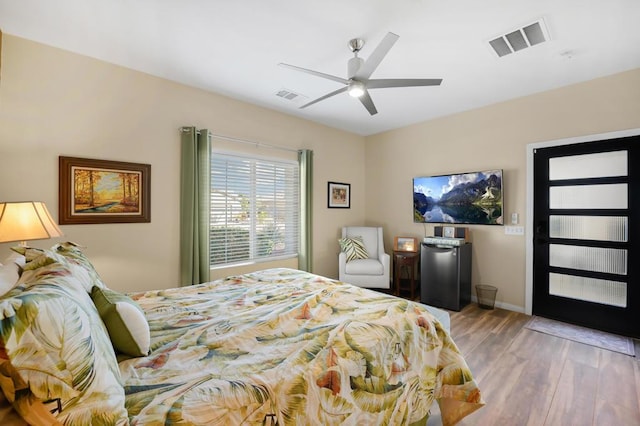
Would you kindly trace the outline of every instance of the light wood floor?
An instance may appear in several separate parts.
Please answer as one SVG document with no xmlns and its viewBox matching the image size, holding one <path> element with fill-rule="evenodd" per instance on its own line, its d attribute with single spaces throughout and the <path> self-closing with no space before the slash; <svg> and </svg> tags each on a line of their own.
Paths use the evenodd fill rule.
<svg viewBox="0 0 640 426">
<path fill-rule="evenodd" d="M 636 358 L 551 336 L 524 328 L 531 316 L 500 309 L 488 310 L 481 309 L 475 304 L 470 304 L 460 312 L 451 312 L 451 334 L 467 361 L 482 392 L 486 405 L 460 422 L 462 426 L 491 425 L 516 426 L 520 425 L 561 426 L 571 425 L 640 426 L 640 360 Z M 427 425 L 440 425 L 441 421 L 436 406 Z M 636 353 L 640 355 L 640 346 L 636 340 Z"/>
</svg>

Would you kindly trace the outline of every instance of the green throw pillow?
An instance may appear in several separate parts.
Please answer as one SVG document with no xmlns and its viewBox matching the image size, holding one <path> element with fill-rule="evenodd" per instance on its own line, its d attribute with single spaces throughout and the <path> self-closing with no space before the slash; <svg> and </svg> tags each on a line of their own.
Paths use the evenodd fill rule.
<svg viewBox="0 0 640 426">
<path fill-rule="evenodd" d="M 91 297 L 108 331 L 113 347 L 120 352 L 132 356 L 145 356 L 149 354 L 150 346 L 150 329 L 144 313 L 137 303 L 128 296 L 109 289 L 95 286 L 92 290 Z"/>
<path fill-rule="evenodd" d="M 342 251 L 346 253 L 347 262 L 357 259 L 365 259 L 370 258 L 364 244 L 362 237 L 358 236 L 354 237 L 350 237 L 344 238 L 339 239 L 339 243 Z"/>
</svg>

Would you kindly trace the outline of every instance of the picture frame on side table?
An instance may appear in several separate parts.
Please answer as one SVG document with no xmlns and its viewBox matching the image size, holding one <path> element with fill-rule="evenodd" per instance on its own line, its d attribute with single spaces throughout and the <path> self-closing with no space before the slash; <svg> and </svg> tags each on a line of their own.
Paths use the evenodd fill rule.
<svg viewBox="0 0 640 426">
<path fill-rule="evenodd" d="M 150 193 L 151 165 L 137 163 L 59 156 L 59 225 L 76 224 L 133 223 L 151 221 L 150 202 Z"/>
<path fill-rule="evenodd" d="M 394 251 L 403 252 L 415 252 L 418 250 L 418 246 L 417 239 L 412 237 L 394 237 Z"/>
<path fill-rule="evenodd" d="M 350 184 L 344 183 L 332 182 L 328 182 L 328 208 L 350 208 Z"/>
</svg>

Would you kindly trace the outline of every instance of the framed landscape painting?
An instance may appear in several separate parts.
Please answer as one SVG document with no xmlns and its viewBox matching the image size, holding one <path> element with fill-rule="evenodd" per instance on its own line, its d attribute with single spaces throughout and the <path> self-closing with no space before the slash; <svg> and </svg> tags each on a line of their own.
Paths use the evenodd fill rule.
<svg viewBox="0 0 640 426">
<path fill-rule="evenodd" d="M 71 224 L 88 224 L 142 222 L 150 222 L 150 188 L 151 168 L 150 164 L 144 164 L 59 156 L 59 221 L 60 225 Z"/>
</svg>

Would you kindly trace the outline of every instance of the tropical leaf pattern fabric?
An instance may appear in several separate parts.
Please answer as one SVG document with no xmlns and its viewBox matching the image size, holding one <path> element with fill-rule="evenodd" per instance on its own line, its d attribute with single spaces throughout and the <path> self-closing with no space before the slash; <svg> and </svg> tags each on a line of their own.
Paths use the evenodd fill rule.
<svg viewBox="0 0 640 426">
<path fill-rule="evenodd" d="M 369 255 L 364 244 L 362 237 L 358 236 L 353 237 L 348 237 L 342 238 L 338 240 L 342 251 L 345 252 L 346 256 L 347 262 L 358 259 L 367 259 Z"/>
<path fill-rule="evenodd" d="M 63 256 L 71 263 L 75 263 L 81 266 L 86 270 L 90 277 L 91 285 L 86 291 L 90 294 L 94 287 L 102 288 L 106 288 L 106 286 L 95 269 L 93 265 L 82 251 L 81 246 L 73 242 L 63 242 L 53 246 L 51 250 L 57 254 Z"/>
<path fill-rule="evenodd" d="M 124 402 L 124 392 L 114 351 L 105 328 L 86 290 L 90 277 L 80 265 L 68 263 L 64 257 L 47 250 L 31 261 L 14 289 L 0 299 L 0 383 L 4 396 L 28 424 L 102 425 L 129 424 Z M 50 414 L 49 401 L 53 401 L 55 418 Z"/>
<path fill-rule="evenodd" d="M 444 424 L 452 424 L 483 405 L 481 394 L 465 361 L 447 332 L 423 305 L 304 272 L 290 269 L 271 269 L 188 287 L 129 294 L 144 310 L 151 329 L 151 354 L 146 357 L 123 360 L 119 365 L 126 392 L 126 405 L 132 424 L 201 425 L 277 424 L 282 425 L 392 425 L 425 424 L 433 400 L 440 404 Z"/>
</svg>

